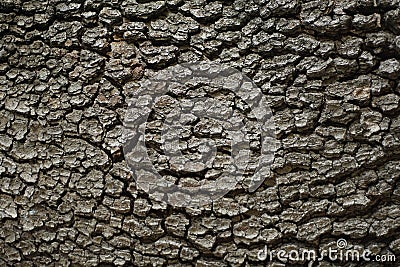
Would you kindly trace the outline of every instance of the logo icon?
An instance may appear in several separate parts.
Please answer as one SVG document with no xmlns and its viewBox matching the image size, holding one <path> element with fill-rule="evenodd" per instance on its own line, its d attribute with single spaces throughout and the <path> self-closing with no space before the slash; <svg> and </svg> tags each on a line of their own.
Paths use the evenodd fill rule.
<svg viewBox="0 0 400 267">
<path fill-rule="evenodd" d="M 157 72 L 155 76 L 143 81 L 138 89 L 134 92 L 126 113 L 124 123 L 125 144 L 124 153 L 126 161 L 131 170 L 137 186 L 149 194 L 153 199 L 165 202 L 173 206 L 186 207 L 196 207 L 208 204 L 233 190 L 255 191 L 270 174 L 270 166 L 273 162 L 276 145 L 275 128 L 272 113 L 262 92 L 250 79 L 237 70 L 221 64 L 210 62 L 197 62 L 180 64 Z"/>
</svg>

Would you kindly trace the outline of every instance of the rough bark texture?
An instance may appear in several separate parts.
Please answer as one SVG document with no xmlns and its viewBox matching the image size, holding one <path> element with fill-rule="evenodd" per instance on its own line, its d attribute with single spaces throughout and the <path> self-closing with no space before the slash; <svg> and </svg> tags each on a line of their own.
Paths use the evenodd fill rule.
<svg viewBox="0 0 400 267">
<path fill-rule="evenodd" d="M 27 266 L 193 266 L 261 266 L 267 263 L 257 259 L 257 252 L 267 244 L 271 248 L 323 248 L 342 238 L 360 249 L 368 248 L 375 254 L 391 253 L 400 257 L 400 85 L 400 0 L 320 1 L 278 0 L 193 1 L 97 0 L 0 0 L 0 265 Z M 127 101 L 140 80 L 156 71 L 178 63 L 199 60 L 213 60 L 230 64 L 251 78 L 268 97 L 274 116 L 279 146 L 272 168 L 273 173 L 254 194 L 236 189 L 214 204 L 196 209 L 176 208 L 151 200 L 143 191 L 138 190 L 124 160 L 121 135 Z M 359 262 L 353 263 L 322 262 L 317 266 L 380 266 L 376 263 Z"/>
</svg>

